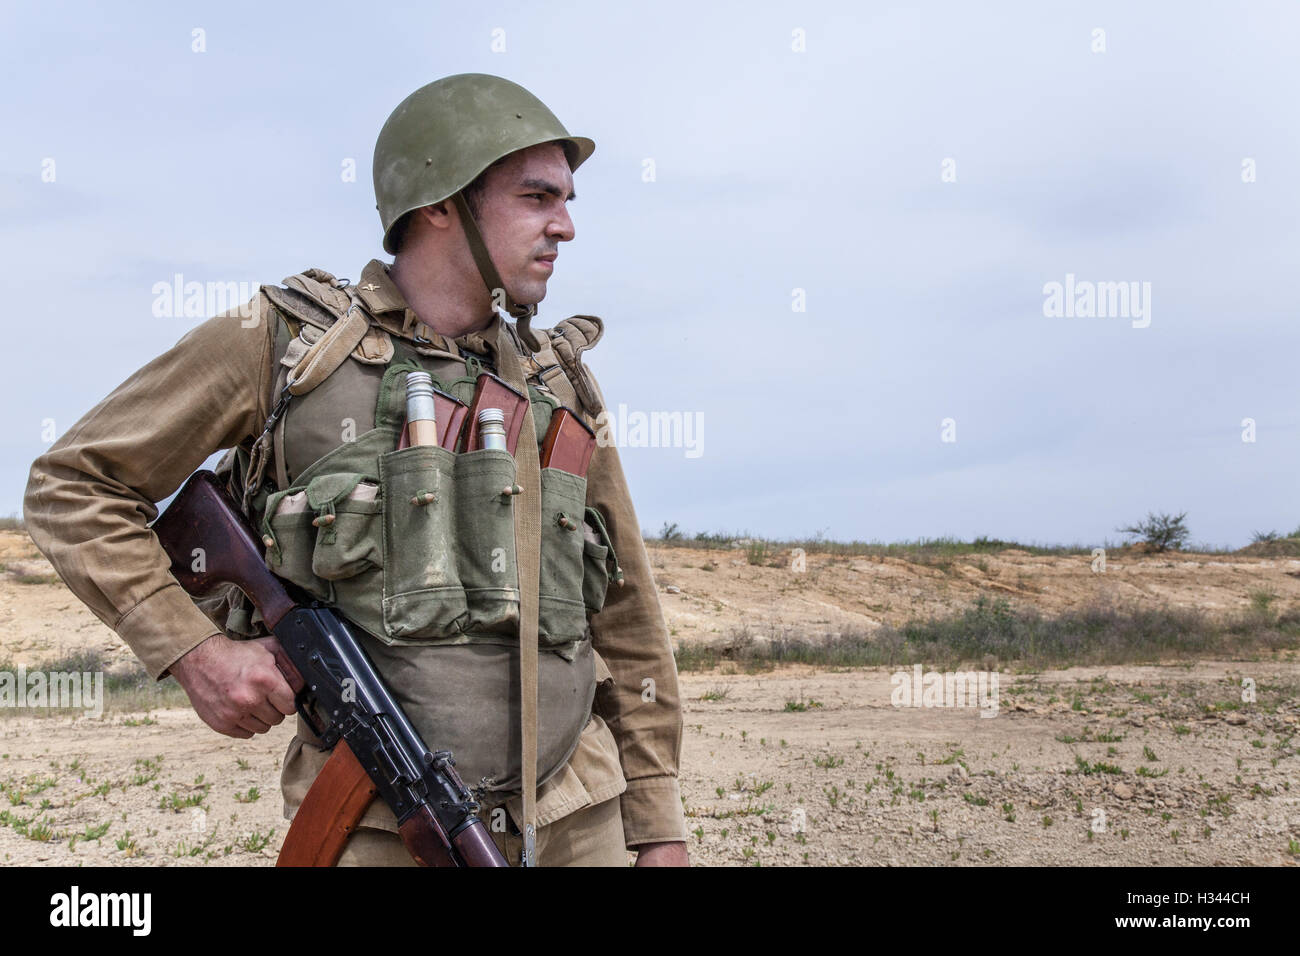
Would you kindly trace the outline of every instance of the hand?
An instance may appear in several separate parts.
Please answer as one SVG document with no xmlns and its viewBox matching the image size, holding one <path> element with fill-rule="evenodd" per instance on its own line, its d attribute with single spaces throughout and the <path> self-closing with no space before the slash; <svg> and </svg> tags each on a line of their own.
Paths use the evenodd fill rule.
<svg viewBox="0 0 1300 956">
<path fill-rule="evenodd" d="M 295 712 L 294 691 L 277 665 L 277 655 L 289 666 L 291 675 L 301 687 L 301 678 L 288 662 L 275 637 L 236 642 L 219 633 L 209 638 L 176 661 L 170 669 L 187 694 L 196 712 L 207 725 L 221 734 L 244 739 L 266 732 Z"/>
<path fill-rule="evenodd" d="M 688 867 L 689 863 L 685 842 L 663 842 L 659 843 L 642 844 L 638 846 L 637 867 L 665 866 L 670 867 Z"/>
</svg>

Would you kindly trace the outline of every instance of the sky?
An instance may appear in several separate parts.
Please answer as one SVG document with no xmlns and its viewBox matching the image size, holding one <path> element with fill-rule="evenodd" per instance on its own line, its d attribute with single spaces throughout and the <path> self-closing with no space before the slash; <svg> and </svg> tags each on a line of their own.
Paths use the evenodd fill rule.
<svg viewBox="0 0 1300 956">
<path fill-rule="evenodd" d="M 1299 6 L 1287 3 L 478 3 L 146 3 L 52 3 L 0 9 L 0 259 L 7 275 L 0 513 L 20 513 L 30 462 L 114 387 L 203 319 L 153 314 L 157 282 L 271 283 L 312 266 L 355 279 L 370 258 L 384 258 L 370 175 L 374 139 L 390 111 L 415 88 L 452 73 L 487 72 L 524 84 L 597 151 L 575 175 L 575 240 L 564 245 L 535 327 L 578 313 L 602 316 L 606 335 L 585 357 L 617 417 L 679 413 L 693 428 L 668 447 L 620 447 L 642 529 L 881 541 L 983 535 L 1032 543 L 1103 545 L 1150 512 L 1186 513 L 1193 543 L 1239 548 L 1256 532 L 1300 527 L 1300 424 L 1295 287 L 1300 246 Z M 1050 304 L 1053 282 L 1072 291 L 1067 315 Z M 1081 297 L 1108 288 L 1091 310 Z M 1134 294 L 1124 310 L 1115 283 Z"/>
</svg>

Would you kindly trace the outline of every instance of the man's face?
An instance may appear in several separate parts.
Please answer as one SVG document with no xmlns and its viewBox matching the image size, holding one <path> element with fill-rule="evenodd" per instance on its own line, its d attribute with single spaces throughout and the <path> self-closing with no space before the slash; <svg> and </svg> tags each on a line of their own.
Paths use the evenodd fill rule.
<svg viewBox="0 0 1300 956">
<path fill-rule="evenodd" d="M 572 240 L 576 232 L 565 204 L 575 197 L 572 176 L 562 146 L 548 142 L 511 154 L 501 164 L 490 169 L 485 178 L 478 219 L 481 232 L 507 291 L 516 303 L 533 304 L 543 300 L 560 242 Z"/>
</svg>

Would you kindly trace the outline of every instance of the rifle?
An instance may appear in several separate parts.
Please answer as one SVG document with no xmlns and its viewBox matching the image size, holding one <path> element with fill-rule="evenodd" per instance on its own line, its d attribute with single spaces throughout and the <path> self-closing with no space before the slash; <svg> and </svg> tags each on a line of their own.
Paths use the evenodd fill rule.
<svg viewBox="0 0 1300 956">
<path fill-rule="evenodd" d="M 291 863 L 335 861 L 344 841 L 376 790 L 397 817 L 399 835 L 416 862 L 423 866 L 508 866 L 476 813 L 478 805 L 456 772 L 450 751 L 431 752 L 401 709 L 345 618 L 329 607 L 296 598 L 289 585 L 267 569 L 257 537 L 213 472 L 202 470 L 190 475 L 169 507 L 151 526 L 172 561 L 171 571 L 188 594 L 202 596 L 221 584 L 236 584 L 260 610 L 267 627 L 278 640 L 277 665 L 295 691 L 295 707 L 327 748 L 335 750 L 294 819 L 313 809 L 326 818 L 343 819 L 342 825 L 295 840 Z M 320 728 L 308 705 L 328 716 Z M 291 847 L 289 837 L 281 854 L 282 866 Z"/>
</svg>

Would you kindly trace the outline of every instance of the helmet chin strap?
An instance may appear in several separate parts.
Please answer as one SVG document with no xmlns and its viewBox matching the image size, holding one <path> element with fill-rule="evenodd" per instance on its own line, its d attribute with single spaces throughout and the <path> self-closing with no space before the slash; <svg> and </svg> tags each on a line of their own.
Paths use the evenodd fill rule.
<svg viewBox="0 0 1300 956">
<path fill-rule="evenodd" d="M 535 349 L 540 347 L 529 325 L 530 320 L 537 312 L 536 304 L 522 305 L 514 302 L 507 291 L 491 258 L 476 221 L 469 208 L 462 191 L 457 191 L 451 198 L 457 208 L 469 248 L 489 292 L 494 296 L 499 288 L 504 297 L 506 310 L 517 322 L 517 329 L 525 344 Z"/>
</svg>

